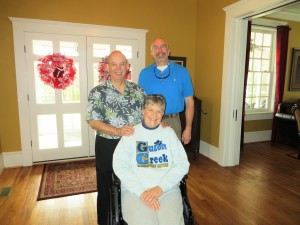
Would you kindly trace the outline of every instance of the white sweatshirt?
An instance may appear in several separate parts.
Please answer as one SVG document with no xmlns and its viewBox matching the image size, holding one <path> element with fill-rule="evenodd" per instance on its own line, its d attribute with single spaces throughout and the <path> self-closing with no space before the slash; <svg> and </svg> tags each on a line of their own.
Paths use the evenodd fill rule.
<svg viewBox="0 0 300 225">
<path fill-rule="evenodd" d="M 139 197 L 145 190 L 159 185 L 165 193 L 174 187 L 178 185 L 180 181 L 189 169 L 189 164 L 185 150 L 172 128 L 168 127 L 162 128 L 160 124 L 156 129 L 150 129 L 143 126 L 143 124 L 134 126 L 135 130 L 134 135 L 129 137 L 123 136 L 117 146 L 113 156 L 113 168 L 115 173 L 121 181 L 121 187 L 122 191 L 127 190 L 135 194 Z"/>
</svg>

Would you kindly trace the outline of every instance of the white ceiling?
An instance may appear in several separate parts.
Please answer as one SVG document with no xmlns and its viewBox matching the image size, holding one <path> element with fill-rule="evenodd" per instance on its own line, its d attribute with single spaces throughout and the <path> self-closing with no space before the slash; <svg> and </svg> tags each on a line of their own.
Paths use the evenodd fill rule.
<svg viewBox="0 0 300 225">
<path fill-rule="evenodd" d="M 300 22 L 300 1 L 297 2 L 292 4 L 284 7 L 278 10 L 277 12 L 267 15 L 265 16 L 268 17 L 275 18 L 283 20 L 295 21 Z"/>
</svg>

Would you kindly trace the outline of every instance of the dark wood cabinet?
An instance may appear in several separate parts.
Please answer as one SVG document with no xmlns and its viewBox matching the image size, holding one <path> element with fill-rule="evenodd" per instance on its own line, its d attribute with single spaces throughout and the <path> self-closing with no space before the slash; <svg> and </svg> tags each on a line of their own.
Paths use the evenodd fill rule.
<svg viewBox="0 0 300 225">
<path fill-rule="evenodd" d="M 194 97 L 194 117 L 192 125 L 192 131 L 191 140 L 189 144 L 185 145 L 184 146 L 187 151 L 192 151 L 195 158 L 195 156 L 197 155 L 195 154 L 200 152 L 200 144 L 201 118 L 201 111 L 202 113 L 201 107 L 202 101 L 196 97 Z M 182 132 L 185 127 L 185 113 L 184 111 L 180 113 L 180 117 L 182 128 Z"/>
</svg>

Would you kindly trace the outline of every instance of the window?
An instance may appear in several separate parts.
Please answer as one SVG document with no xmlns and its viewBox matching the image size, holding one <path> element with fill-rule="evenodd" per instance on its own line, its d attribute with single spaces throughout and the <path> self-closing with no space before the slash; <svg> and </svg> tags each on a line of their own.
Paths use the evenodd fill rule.
<svg viewBox="0 0 300 225">
<path fill-rule="evenodd" d="M 247 84 L 245 104 L 246 113 L 250 114 L 255 113 L 272 112 L 274 105 L 275 79 L 275 38 L 276 30 L 264 27 L 252 26 L 251 37 L 250 53 L 249 60 L 249 66 Z"/>
</svg>

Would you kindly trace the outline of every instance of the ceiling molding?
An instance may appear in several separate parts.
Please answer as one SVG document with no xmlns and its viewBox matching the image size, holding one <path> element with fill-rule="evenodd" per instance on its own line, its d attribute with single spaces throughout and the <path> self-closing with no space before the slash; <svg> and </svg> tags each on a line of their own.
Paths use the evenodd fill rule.
<svg viewBox="0 0 300 225">
<path fill-rule="evenodd" d="M 252 23 L 252 25 L 266 26 L 271 27 L 283 26 L 288 24 L 288 22 L 275 20 L 268 19 L 262 18 L 257 18 L 259 19 L 254 19 Z"/>
<path fill-rule="evenodd" d="M 300 15 L 299 13 L 295 13 L 284 11 L 276 13 L 275 14 L 267 15 L 267 17 L 272 18 L 287 20 L 291 21 L 295 21 L 300 22 Z"/>
</svg>

